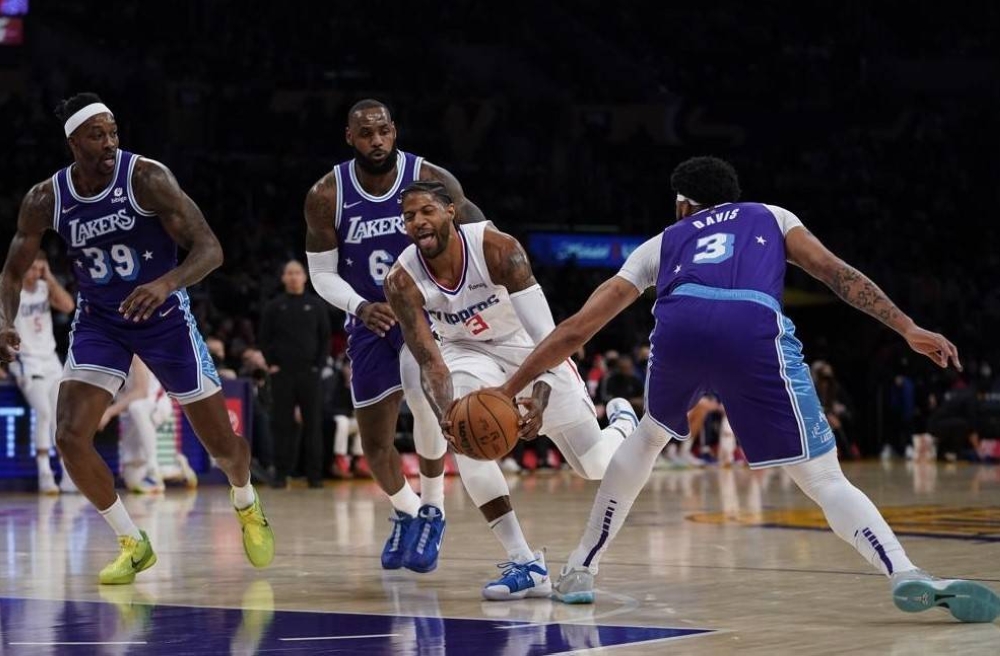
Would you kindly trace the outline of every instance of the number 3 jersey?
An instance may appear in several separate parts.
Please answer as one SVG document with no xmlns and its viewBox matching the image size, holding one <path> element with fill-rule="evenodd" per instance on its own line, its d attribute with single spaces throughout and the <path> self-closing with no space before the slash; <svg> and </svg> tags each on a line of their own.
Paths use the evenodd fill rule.
<svg viewBox="0 0 1000 656">
<path fill-rule="evenodd" d="M 106 188 L 95 196 L 84 197 L 74 188 L 70 166 L 58 171 L 52 178 L 55 195 L 53 226 L 68 246 L 68 253 L 77 282 L 80 298 L 88 311 L 93 310 L 111 319 L 123 322 L 118 312 L 119 304 L 138 286 L 155 280 L 177 266 L 177 245 L 163 227 L 158 216 L 140 206 L 135 198 L 132 185 L 133 170 L 140 156 L 118 149 L 113 179 Z"/>
<path fill-rule="evenodd" d="M 370 302 L 386 302 L 383 287 L 384 279 L 398 256 L 411 242 L 404 229 L 401 207 L 401 192 L 408 185 L 419 178 L 423 158 L 411 154 L 397 151 L 397 176 L 389 190 L 381 196 L 374 196 L 366 192 L 357 178 L 353 159 L 338 164 L 334 169 L 337 188 L 338 205 L 334 217 L 338 243 L 338 273 L 357 293 Z M 348 330 L 368 328 L 350 314 L 345 325 Z"/>
</svg>

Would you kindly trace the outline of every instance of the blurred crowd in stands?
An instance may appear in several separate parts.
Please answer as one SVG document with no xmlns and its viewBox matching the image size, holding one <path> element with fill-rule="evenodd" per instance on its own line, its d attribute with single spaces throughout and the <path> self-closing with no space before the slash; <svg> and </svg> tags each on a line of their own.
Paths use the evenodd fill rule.
<svg viewBox="0 0 1000 656">
<path fill-rule="evenodd" d="M 23 47 L 0 51 L 0 234 L 9 241 L 20 200 L 30 185 L 69 162 L 59 126 L 50 110 L 60 98 L 82 90 L 96 91 L 116 111 L 124 148 L 164 161 L 204 212 L 225 247 L 225 266 L 192 291 L 193 309 L 218 363 L 230 374 L 254 378 L 266 412 L 270 372 L 258 341 L 262 309 L 279 292 L 281 267 L 304 252 L 303 199 L 311 183 L 350 153 L 342 138 L 348 106 L 368 96 L 388 102 L 400 131 L 399 145 L 453 171 L 471 197 L 500 228 L 523 238 L 533 229 L 612 231 L 651 236 L 674 219 L 668 176 L 675 163 L 692 154 L 716 154 L 730 159 L 741 173 L 745 198 L 786 206 L 837 253 L 869 275 L 922 325 L 945 333 L 958 345 L 965 371 L 941 371 L 910 354 L 901 338 L 835 299 L 801 271 L 790 271 L 785 311 L 795 321 L 844 456 L 905 455 L 916 434 L 934 433 L 942 456 L 996 458 L 1000 427 L 1000 248 L 995 208 L 1000 192 L 1000 90 L 997 39 L 986 26 L 1000 22 L 1000 5 L 979 2 L 900 17 L 891 6 L 846 5 L 819 20 L 780 4 L 667 5 L 645 0 L 611 10 L 596 0 L 487 6 L 466 0 L 419 11 L 378 0 L 359 8 L 313 1 L 293 10 L 282 4 L 122 2 L 100 16 L 106 38 L 84 42 L 73 25 L 98 19 L 84 0 L 33 3 Z M 648 295 L 600 334 L 577 359 L 595 401 L 624 395 L 640 405 L 651 303 Z M 535 266 L 557 321 L 574 312 L 609 271 Z M 343 315 L 331 309 L 333 331 L 324 371 L 324 435 L 331 436 L 335 416 L 351 413 L 345 390 Z M 542 442 L 524 446 L 518 466 L 556 463 Z M 55 271 L 68 272 L 54 239 L 46 244 Z"/>
</svg>

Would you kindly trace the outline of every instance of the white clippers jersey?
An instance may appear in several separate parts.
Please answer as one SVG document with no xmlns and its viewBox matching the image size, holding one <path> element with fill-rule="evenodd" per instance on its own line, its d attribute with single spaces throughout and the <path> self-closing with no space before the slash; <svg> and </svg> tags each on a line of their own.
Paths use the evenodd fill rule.
<svg viewBox="0 0 1000 656">
<path fill-rule="evenodd" d="M 458 226 L 458 234 L 463 246 L 463 275 L 456 288 L 450 289 L 440 285 L 432 276 L 415 245 L 408 246 L 397 260 L 414 280 L 424 299 L 424 307 L 430 318 L 433 330 L 447 343 L 465 341 L 469 342 L 506 343 L 533 345 L 532 340 L 523 327 L 510 301 L 507 289 L 491 281 L 483 251 L 483 236 L 486 229 L 493 226 L 492 222 L 486 221 Z"/>
<path fill-rule="evenodd" d="M 35 290 L 31 293 L 23 288 L 20 294 L 20 305 L 18 315 L 15 321 L 15 328 L 21 340 L 20 354 L 28 356 L 44 356 L 53 354 L 57 348 L 53 333 L 51 311 L 49 301 L 49 290 L 47 284 L 44 280 L 38 280 Z"/>
</svg>

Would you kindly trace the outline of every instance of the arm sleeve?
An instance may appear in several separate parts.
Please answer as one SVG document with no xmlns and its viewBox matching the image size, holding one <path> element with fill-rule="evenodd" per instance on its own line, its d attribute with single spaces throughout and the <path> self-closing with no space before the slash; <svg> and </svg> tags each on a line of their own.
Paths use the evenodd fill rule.
<svg viewBox="0 0 1000 656">
<path fill-rule="evenodd" d="M 656 285 L 660 264 L 660 251 L 663 237 L 662 233 L 643 243 L 630 254 L 617 275 L 632 283 L 641 293 L 648 288 Z"/>
<path fill-rule="evenodd" d="M 510 300 L 520 321 L 536 344 L 541 342 L 555 327 L 554 321 L 551 312 L 543 291 L 539 285 L 535 284 L 523 290 L 510 294 Z"/>
<path fill-rule="evenodd" d="M 765 205 L 775 217 L 779 228 L 785 237 L 791 229 L 797 227 L 804 227 L 802 221 L 793 213 L 781 207 L 772 205 Z"/>
<path fill-rule="evenodd" d="M 308 267 L 313 286 L 317 293 L 330 304 L 350 314 L 356 314 L 358 307 L 367 301 L 353 289 L 338 273 L 338 249 L 317 253 L 307 252 Z"/>
</svg>

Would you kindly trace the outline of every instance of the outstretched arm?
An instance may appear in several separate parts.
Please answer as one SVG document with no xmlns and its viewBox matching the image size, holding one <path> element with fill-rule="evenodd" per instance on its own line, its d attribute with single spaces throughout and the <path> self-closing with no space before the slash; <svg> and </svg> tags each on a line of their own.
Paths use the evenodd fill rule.
<svg viewBox="0 0 1000 656">
<path fill-rule="evenodd" d="M 389 302 L 399 322 L 406 343 L 420 367 L 422 387 L 429 402 L 439 421 L 445 418 L 448 409 L 454 399 L 454 394 L 450 371 L 444 361 L 426 320 L 421 310 L 424 305 L 424 299 L 412 278 L 398 263 L 393 266 L 385 280 L 384 288 Z"/>
<path fill-rule="evenodd" d="M 956 347 L 942 335 L 928 331 L 916 325 L 912 319 L 900 310 L 876 284 L 861 272 L 832 253 L 806 228 L 799 226 L 790 230 L 786 235 L 785 244 L 788 260 L 828 286 L 845 302 L 877 319 L 903 337 L 912 349 L 926 356 L 943 368 L 952 362 L 958 370 L 962 369 Z"/>
<path fill-rule="evenodd" d="M 517 370 L 500 389 L 502 393 L 512 396 L 544 371 L 559 364 L 590 339 L 613 318 L 639 298 L 640 291 L 630 282 L 616 275 L 606 281 L 596 289 L 584 305 L 578 312 L 561 323 L 538 345 Z"/>
<path fill-rule="evenodd" d="M 34 185 L 23 199 L 18 218 L 17 231 L 10 245 L 0 280 L 0 362 L 9 362 L 13 360 L 20 345 L 20 340 L 14 328 L 14 323 L 19 307 L 23 276 L 32 264 L 40 246 L 43 234 L 52 224 L 54 208 L 54 196 L 51 180 Z"/>
<path fill-rule="evenodd" d="M 446 188 L 455 206 L 457 222 L 461 224 L 485 221 L 486 217 L 480 208 L 467 198 L 461 185 L 455 176 L 445 169 L 425 161 L 421 167 L 420 180 L 435 180 L 442 183 Z"/>
<path fill-rule="evenodd" d="M 154 281 L 136 287 L 122 303 L 119 309 L 124 318 L 136 321 L 146 320 L 175 291 L 200 281 L 223 263 L 223 252 L 219 242 L 198 206 L 180 187 L 175 177 L 167 167 L 156 161 L 141 158 L 136 165 L 133 177 L 133 186 L 139 206 L 159 216 L 163 228 L 179 246 L 188 252 L 183 262 Z"/>
</svg>

